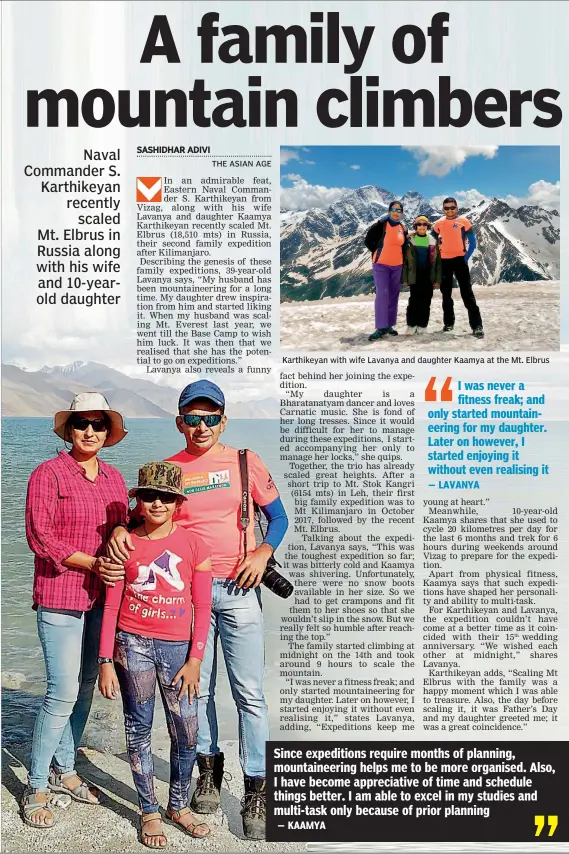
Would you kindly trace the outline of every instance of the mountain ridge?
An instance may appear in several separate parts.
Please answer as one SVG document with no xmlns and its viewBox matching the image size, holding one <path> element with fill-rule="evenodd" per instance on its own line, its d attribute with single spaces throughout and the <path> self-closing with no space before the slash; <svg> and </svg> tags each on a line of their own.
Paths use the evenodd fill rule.
<svg viewBox="0 0 569 854">
<path fill-rule="evenodd" d="M 281 213 L 281 301 L 312 300 L 326 297 L 349 296 L 374 292 L 369 253 L 363 242 L 366 231 L 378 218 L 387 213 L 389 202 L 398 197 L 381 187 L 366 185 L 349 191 L 327 208 Z M 460 212 L 471 220 L 476 231 L 477 247 L 472 257 L 471 268 L 472 279 L 475 284 L 493 285 L 502 282 L 553 280 L 559 278 L 559 212 L 529 205 L 513 208 L 505 201 L 495 198 L 482 201 Z M 403 194 L 404 222 L 407 226 L 420 214 L 428 216 L 432 223 L 443 214 L 418 192 L 411 190 Z"/>
<path fill-rule="evenodd" d="M 45 366 L 38 370 L 30 371 L 11 364 L 2 364 L 2 417 L 47 417 L 60 410 L 66 410 L 75 394 L 88 391 L 98 391 L 106 397 L 111 407 L 118 410 L 127 418 L 170 418 L 177 413 L 179 391 L 147 380 L 130 377 L 115 369 L 98 362 L 75 361 L 67 365 Z M 271 397 L 250 401 L 237 402 L 231 405 L 230 410 L 239 411 L 239 418 L 275 418 L 278 413 L 278 402 Z"/>
</svg>

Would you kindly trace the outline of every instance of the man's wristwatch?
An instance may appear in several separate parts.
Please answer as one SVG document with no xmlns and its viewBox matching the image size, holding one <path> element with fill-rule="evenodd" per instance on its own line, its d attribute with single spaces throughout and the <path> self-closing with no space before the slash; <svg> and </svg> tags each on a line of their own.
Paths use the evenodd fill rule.
<svg viewBox="0 0 569 854">
<path fill-rule="evenodd" d="M 100 665 L 106 663 L 113 663 L 113 659 L 112 658 L 104 657 L 98 657 L 98 664 Z"/>
</svg>

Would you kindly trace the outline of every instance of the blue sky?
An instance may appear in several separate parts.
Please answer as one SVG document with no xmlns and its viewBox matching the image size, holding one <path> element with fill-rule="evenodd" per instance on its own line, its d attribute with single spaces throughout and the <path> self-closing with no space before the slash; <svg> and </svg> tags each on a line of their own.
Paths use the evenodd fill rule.
<svg viewBox="0 0 569 854">
<path fill-rule="evenodd" d="M 454 195 L 464 200 L 495 196 L 515 203 L 531 203 L 551 207 L 558 206 L 559 194 L 560 158 L 558 146 L 486 146 L 416 146 L 407 148 L 392 146 L 317 146 L 299 147 L 289 146 L 281 148 L 281 182 L 284 199 L 291 203 L 287 206 L 302 209 L 302 195 L 313 202 L 318 199 L 318 187 L 325 203 L 343 190 L 372 184 L 402 195 L 409 190 L 416 190 L 428 199 L 436 199 L 440 196 Z"/>
</svg>

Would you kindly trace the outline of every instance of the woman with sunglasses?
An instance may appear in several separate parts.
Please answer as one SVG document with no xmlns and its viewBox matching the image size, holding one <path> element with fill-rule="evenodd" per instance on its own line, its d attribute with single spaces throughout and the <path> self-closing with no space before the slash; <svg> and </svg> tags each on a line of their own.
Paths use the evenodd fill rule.
<svg viewBox="0 0 569 854">
<path fill-rule="evenodd" d="M 366 245 L 372 254 L 373 275 L 376 293 L 375 304 L 375 330 L 367 340 L 376 341 L 388 335 L 399 335 L 394 327 L 397 321 L 397 313 L 405 246 L 408 232 L 402 223 L 403 207 L 401 201 L 392 201 L 389 206 L 387 216 L 379 220 L 367 233 L 365 240 Z"/>
<path fill-rule="evenodd" d="M 107 699 L 114 700 L 120 688 L 123 706 L 128 757 L 139 800 L 142 844 L 150 848 L 164 848 L 167 843 L 154 786 L 154 769 L 151 742 L 156 682 L 159 686 L 171 741 L 169 801 L 165 816 L 189 836 L 202 838 L 210 834 L 209 826 L 195 818 L 188 808 L 188 794 L 196 753 L 200 666 L 204 655 L 211 616 L 212 576 L 209 552 L 201 539 L 175 523 L 174 512 L 187 501 L 183 492 L 181 467 L 168 462 L 152 462 L 140 468 L 137 487 L 128 494 L 137 498 L 137 510 L 143 521 L 132 533 L 133 549 L 125 563 L 125 580 L 107 592 L 100 645 L 99 688 Z"/>
<path fill-rule="evenodd" d="M 37 717 L 33 735 L 29 776 L 22 800 L 22 815 L 24 822 L 34 827 L 45 828 L 52 827 L 56 819 L 50 805 L 52 792 L 65 793 L 78 802 L 94 805 L 100 803 L 97 790 L 79 777 L 75 769 L 76 754 L 90 710 L 98 669 L 97 659 L 105 585 L 111 585 L 124 576 L 124 567 L 105 556 L 106 542 L 113 528 L 127 518 L 128 496 L 122 474 L 97 457 L 101 448 L 115 445 L 126 436 L 122 416 L 111 409 L 103 395 L 95 392 L 76 394 L 69 409 L 55 414 L 54 433 L 72 445 L 35 469 L 30 478 L 26 506 L 26 537 L 35 557 L 33 603 L 46 666 L 47 690 Z"/>
</svg>

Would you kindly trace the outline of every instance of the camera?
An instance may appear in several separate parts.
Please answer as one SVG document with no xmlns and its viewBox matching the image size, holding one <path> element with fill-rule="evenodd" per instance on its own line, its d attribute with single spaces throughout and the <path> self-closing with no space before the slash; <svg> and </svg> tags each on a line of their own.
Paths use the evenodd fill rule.
<svg viewBox="0 0 569 854">
<path fill-rule="evenodd" d="M 290 581 L 278 572 L 276 568 L 277 564 L 276 560 L 271 556 L 267 562 L 267 565 L 263 575 L 262 582 L 266 587 L 281 598 L 287 598 L 293 593 L 294 587 Z"/>
</svg>

